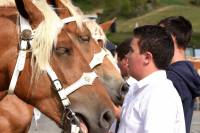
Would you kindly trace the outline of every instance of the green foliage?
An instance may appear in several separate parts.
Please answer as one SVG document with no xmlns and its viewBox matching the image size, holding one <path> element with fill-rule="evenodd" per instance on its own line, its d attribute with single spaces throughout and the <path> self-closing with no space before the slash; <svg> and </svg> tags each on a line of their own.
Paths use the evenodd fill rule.
<svg viewBox="0 0 200 133">
<path fill-rule="evenodd" d="M 86 11 L 91 11 L 95 9 L 96 8 L 103 8 L 104 6 L 104 0 L 99 0 L 101 1 L 97 0 L 72 0 L 73 3 L 77 6 L 81 8 L 82 10 L 88 12 Z"/>
<path fill-rule="evenodd" d="M 147 1 L 145 0 L 129 0 L 131 1 L 131 5 L 134 10 L 133 9 L 133 14 L 134 16 L 138 16 L 144 13 L 147 9 L 146 6 L 147 8 Z"/>
<path fill-rule="evenodd" d="M 121 0 L 111 0 L 113 1 L 109 0 L 105 0 L 106 5 L 105 3 L 103 18 L 107 18 L 110 19 L 116 16 L 118 16 L 118 15 L 120 12 L 122 7 Z"/>
<path fill-rule="evenodd" d="M 132 36 L 132 33 L 130 32 L 118 32 L 116 33 L 110 33 L 106 34 L 106 35 L 108 39 L 109 40 L 116 44 L 117 45 L 121 43 L 124 39 Z"/>
<path fill-rule="evenodd" d="M 188 0 L 159 0 L 159 3 L 163 4 L 172 5 L 183 5 L 188 4 Z"/>
<path fill-rule="evenodd" d="M 101 1 L 97 0 L 74 0 L 72 1 L 82 9 L 85 11 L 92 10 L 93 10 L 96 8 L 103 8 L 104 10 L 104 12 L 102 16 L 101 17 L 105 20 L 118 16 L 117 17 L 131 18 L 131 17 L 140 15 L 145 13 L 148 8 L 147 7 L 147 1 L 151 1 L 151 5 L 155 4 L 158 1 L 156 0 L 99 0 Z"/>
<path fill-rule="evenodd" d="M 129 0 L 122 0 L 124 1 L 120 4 L 122 5 L 120 15 L 125 16 L 123 17 L 127 17 L 131 15 L 133 11 L 133 7 L 131 5 L 131 1 Z"/>
<path fill-rule="evenodd" d="M 81 0 L 73 0 L 73 4 L 77 6 L 83 10 L 84 11 L 88 11 L 92 9 L 93 5 L 92 5 L 90 0 L 83 0 L 85 1 Z"/>
<path fill-rule="evenodd" d="M 199 6 L 200 4 L 200 0 L 190 0 L 190 2 L 191 4 Z"/>
</svg>

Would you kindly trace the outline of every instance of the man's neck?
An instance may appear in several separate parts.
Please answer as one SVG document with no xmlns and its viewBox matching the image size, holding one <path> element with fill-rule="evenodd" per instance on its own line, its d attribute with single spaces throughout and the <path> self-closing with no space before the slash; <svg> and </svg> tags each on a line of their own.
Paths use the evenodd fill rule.
<svg viewBox="0 0 200 133">
<path fill-rule="evenodd" d="M 157 71 L 161 69 L 159 69 L 157 68 L 154 63 L 152 63 L 147 66 L 142 70 L 141 71 L 143 72 L 141 76 L 141 78 L 140 76 L 138 80 L 137 78 L 138 81 L 143 79 L 144 78 Z"/>
<path fill-rule="evenodd" d="M 184 61 L 186 59 L 185 56 L 185 50 L 183 48 L 179 48 L 175 47 L 174 54 L 174 55 L 172 59 L 172 63 L 179 61 Z"/>
</svg>

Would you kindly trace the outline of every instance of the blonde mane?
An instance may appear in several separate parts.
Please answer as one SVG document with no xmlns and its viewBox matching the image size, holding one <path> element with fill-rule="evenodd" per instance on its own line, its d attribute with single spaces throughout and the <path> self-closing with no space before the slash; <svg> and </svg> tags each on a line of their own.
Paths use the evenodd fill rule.
<svg viewBox="0 0 200 133">
<path fill-rule="evenodd" d="M 33 30 L 34 34 L 31 46 L 32 56 L 32 58 L 31 63 L 33 68 L 36 75 L 38 75 L 44 70 L 46 70 L 47 65 L 49 65 L 51 53 L 52 52 L 53 44 L 56 44 L 57 36 L 63 26 L 63 24 L 59 17 L 56 14 L 52 9 L 46 2 L 45 0 L 36 0 L 34 3 L 43 14 L 45 18 L 39 25 L 37 28 Z"/>
<path fill-rule="evenodd" d="M 32 58 L 31 62 L 33 69 L 34 67 L 34 72 L 38 73 L 46 69 L 47 65 L 49 65 L 51 53 L 52 52 L 53 44 L 57 44 L 56 43 L 57 36 L 63 26 L 63 23 L 51 7 L 47 4 L 46 0 L 34 0 L 33 3 L 42 13 L 43 14 L 45 19 L 41 22 L 37 28 L 33 30 L 33 34 L 34 34 L 31 46 Z M 0 0 L 0 6 L 8 7 L 11 6 L 15 6 L 15 1 L 13 0 Z"/>
<path fill-rule="evenodd" d="M 66 7 L 67 7 L 71 14 L 77 18 L 76 22 L 79 27 L 83 27 L 82 26 L 84 23 L 90 32 L 93 38 L 96 42 L 97 43 L 99 39 L 103 41 L 104 45 L 107 39 L 104 32 L 100 26 L 96 23 L 97 22 L 84 17 L 84 13 L 80 10 L 81 9 L 77 7 L 72 4 L 71 0 L 60 0 L 62 4 Z"/>
<path fill-rule="evenodd" d="M 15 7 L 15 1 L 13 0 L 0 0 L 0 7 Z"/>
</svg>

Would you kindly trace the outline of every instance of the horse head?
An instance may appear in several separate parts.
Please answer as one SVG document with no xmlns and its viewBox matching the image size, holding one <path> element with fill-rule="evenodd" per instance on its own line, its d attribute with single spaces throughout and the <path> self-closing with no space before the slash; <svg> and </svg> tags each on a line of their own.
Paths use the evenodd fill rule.
<svg viewBox="0 0 200 133">
<path fill-rule="evenodd" d="M 78 43 L 81 50 L 84 55 L 89 63 L 90 63 L 90 67 L 95 71 L 100 78 L 101 81 L 105 86 L 111 98 L 116 105 L 121 105 L 123 101 L 124 97 L 128 90 L 128 86 L 127 85 L 124 81 L 114 60 L 114 59 L 110 53 L 105 47 L 106 41 L 106 37 L 101 27 L 94 21 L 86 18 L 85 16 L 79 8 L 74 6 L 71 2 L 70 0 L 57 0 L 53 2 L 55 3 L 51 3 L 56 9 L 56 11 L 60 18 L 62 19 L 66 26 L 65 27 L 67 31 L 73 34 L 78 37 L 80 37 L 75 40 L 82 41 L 86 42 L 84 43 Z M 83 30 L 88 30 L 90 34 L 91 35 L 83 34 Z M 106 25 L 101 25 L 105 28 L 107 28 Z"/>
<path fill-rule="evenodd" d="M 27 52 L 26 55 L 23 71 L 21 71 L 15 88 L 15 94 L 23 100 L 39 109 L 42 112 L 52 119 L 61 126 L 66 127 L 66 131 L 70 132 L 69 126 L 70 122 L 77 124 L 77 120 L 74 116 L 74 111 L 84 126 L 90 132 L 94 132 L 98 133 L 107 132 L 114 118 L 113 109 L 113 105 L 104 87 L 96 78 L 96 74 L 92 72 L 87 62 L 76 44 L 76 41 L 72 40 L 75 36 L 66 29 L 62 22 L 47 4 L 42 0 L 38 1 L 26 0 L 15 0 L 17 8 L 21 15 L 28 20 L 31 25 L 32 31 L 30 30 L 21 33 L 20 38 L 15 23 L 10 19 L 5 17 L 0 19 L 0 25 L 6 28 L 6 30 L 1 30 L 0 37 L 1 57 L 2 65 L 0 65 L 1 90 L 6 90 L 9 85 L 15 65 L 19 50 Z M 21 39 L 27 43 L 26 47 L 19 47 L 18 51 L 17 44 L 20 43 Z M 84 40 L 80 43 L 84 44 Z M 61 118 L 65 118 L 63 122 Z M 73 118 L 73 120 L 69 120 L 69 118 Z M 5 35 L 7 40 L 4 40 Z M 77 91 L 77 86 L 80 87 Z M 67 107 L 64 107 L 69 104 L 71 104 Z M 89 32 L 84 33 L 88 34 Z"/>
</svg>

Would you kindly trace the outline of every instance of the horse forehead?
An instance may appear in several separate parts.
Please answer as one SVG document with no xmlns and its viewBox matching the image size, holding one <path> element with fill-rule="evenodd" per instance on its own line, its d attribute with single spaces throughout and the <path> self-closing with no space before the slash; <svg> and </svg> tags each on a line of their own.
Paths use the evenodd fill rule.
<svg viewBox="0 0 200 133">
<path fill-rule="evenodd" d="M 72 37 L 69 36 L 69 33 L 64 30 L 61 30 L 57 37 L 57 43 L 60 44 L 58 43 L 63 43 L 64 46 L 64 44 L 67 45 L 71 45 L 72 43 Z"/>
</svg>

